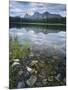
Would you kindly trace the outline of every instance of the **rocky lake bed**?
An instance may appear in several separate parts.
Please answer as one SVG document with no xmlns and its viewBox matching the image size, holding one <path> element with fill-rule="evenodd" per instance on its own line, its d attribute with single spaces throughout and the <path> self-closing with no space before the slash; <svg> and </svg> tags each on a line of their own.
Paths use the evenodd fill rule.
<svg viewBox="0 0 68 90">
<path fill-rule="evenodd" d="M 11 62 L 10 63 L 10 72 L 11 70 L 10 75 L 10 88 L 25 88 L 36 87 L 40 87 L 55 86 L 59 86 L 66 85 L 66 64 L 60 60 L 61 59 L 56 56 L 50 57 L 38 56 L 40 57 L 36 56 L 32 55 L 33 56 L 28 55 L 27 57 L 24 57 L 20 59 L 15 59 Z"/>
</svg>

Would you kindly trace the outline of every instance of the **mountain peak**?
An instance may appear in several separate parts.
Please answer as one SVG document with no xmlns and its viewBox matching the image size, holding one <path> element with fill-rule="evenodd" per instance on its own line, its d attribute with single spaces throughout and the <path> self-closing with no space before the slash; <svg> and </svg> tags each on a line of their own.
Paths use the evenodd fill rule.
<svg viewBox="0 0 68 90">
<path fill-rule="evenodd" d="M 36 16 L 41 15 L 39 12 L 35 12 L 34 15 Z"/>
<path fill-rule="evenodd" d="M 24 17 L 27 18 L 33 19 L 37 19 L 50 18 L 60 18 L 62 16 L 58 14 L 52 14 L 47 11 L 41 14 L 38 12 L 36 12 L 32 15 L 30 15 L 26 13 Z"/>
<path fill-rule="evenodd" d="M 42 14 L 44 14 L 49 15 L 47 14 L 51 14 L 47 11 Z"/>
</svg>

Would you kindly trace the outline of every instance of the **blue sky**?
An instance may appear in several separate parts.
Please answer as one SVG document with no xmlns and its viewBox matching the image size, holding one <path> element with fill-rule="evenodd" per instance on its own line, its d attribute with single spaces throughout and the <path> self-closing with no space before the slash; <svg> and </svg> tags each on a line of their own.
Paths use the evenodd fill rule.
<svg viewBox="0 0 68 90">
<path fill-rule="evenodd" d="M 29 2 L 17 1 L 13 1 L 11 0 L 10 3 L 9 7 L 10 9 L 10 16 L 14 16 L 12 17 L 17 16 L 24 17 L 25 14 L 33 15 L 35 12 L 43 13 L 43 12 L 47 11 L 54 14 L 59 14 L 63 16 L 66 16 L 66 5 L 64 4 L 57 4 L 43 3 L 34 3 L 36 2 L 32 3 L 34 2 Z"/>
</svg>

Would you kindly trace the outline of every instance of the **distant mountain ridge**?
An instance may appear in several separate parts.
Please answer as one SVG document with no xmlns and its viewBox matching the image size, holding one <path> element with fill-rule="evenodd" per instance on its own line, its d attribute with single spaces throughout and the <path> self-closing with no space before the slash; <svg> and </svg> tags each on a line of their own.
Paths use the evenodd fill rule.
<svg viewBox="0 0 68 90">
<path fill-rule="evenodd" d="M 9 17 L 10 21 L 10 26 L 14 26 L 27 25 L 38 25 L 36 26 L 41 25 L 45 25 L 43 26 L 48 25 L 62 25 L 66 26 L 66 17 L 64 17 L 59 14 L 52 14 L 48 12 L 45 12 L 41 14 L 39 12 L 35 12 L 33 15 L 29 14 L 25 14 L 25 16 L 23 17 L 18 16 L 14 17 L 9 16 L 11 17 Z"/>
<path fill-rule="evenodd" d="M 54 18 L 58 18 L 58 19 L 62 17 L 61 15 L 57 14 L 52 14 L 48 12 L 45 12 L 41 14 L 39 12 L 35 12 L 32 16 L 27 14 L 25 14 L 24 18 L 29 19 L 34 19 L 32 20 L 37 19 L 45 19 L 50 18 L 48 19 Z"/>
</svg>

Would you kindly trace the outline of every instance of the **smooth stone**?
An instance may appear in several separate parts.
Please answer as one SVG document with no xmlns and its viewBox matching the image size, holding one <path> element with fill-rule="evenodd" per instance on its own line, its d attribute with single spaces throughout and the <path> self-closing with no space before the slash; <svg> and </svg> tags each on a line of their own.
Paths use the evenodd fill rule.
<svg viewBox="0 0 68 90">
<path fill-rule="evenodd" d="M 26 84 L 29 86 L 33 86 L 37 80 L 37 77 L 33 75 L 26 81 Z"/>
<path fill-rule="evenodd" d="M 59 57 L 57 56 L 53 56 L 53 59 L 58 60 L 59 60 Z"/>
<path fill-rule="evenodd" d="M 41 61 L 38 63 L 40 68 L 44 68 L 45 66 L 45 62 L 43 61 Z"/>
<path fill-rule="evenodd" d="M 42 82 L 45 86 L 47 83 L 47 79 L 43 79 Z"/>
<path fill-rule="evenodd" d="M 38 61 L 37 60 L 33 60 L 30 65 L 32 66 L 38 63 Z"/>
<path fill-rule="evenodd" d="M 36 82 L 35 86 L 36 84 L 36 87 L 42 87 L 42 82 Z"/>
<path fill-rule="evenodd" d="M 39 78 L 42 79 L 46 78 L 46 75 L 39 74 Z"/>
<path fill-rule="evenodd" d="M 28 71 L 32 74 L 33 73 L 37 74 L 37 69 L 36 71 L 33 67 L 32 70 Z"/>
<path fill-rule="evenodd" d="M 49 76 L 48 79 L 48 81 L 53 81 L 53 76 Z"/>
<path fill-rule="evenodd" d="M 61 74 L 60 73 L 54 78 L 58 81 L 60 81 Z"/>
<path fill-rule="evenodd" d="M 17 62 L 21 61 L 19 59 L 14 59 L 13 61 Z"/>
<path fill-rule="evenodd" d="M 35 74 L 39 73 L 35 70 L 35 72 L 34 70 Z"/>
<path fill-rule="evenodd" d="M 21 70 L 17 73 L 20 75 L 24 74 L 23 73 L 23 71 Z"/>
<path fill-rule="evenodd" d="M 32 69 L 31 68 L 27 66 L 26 69 L 27 67 L 27 71 L 32 72 Z"/>
<path fill-rule="evenodd" d="M 20 65 L 20 63 L 16 62 L 14 62 L 11 67 L 13 67 L 17 65 Z"/>
<path fill-rule="evenodd" d="M 52 71 L 51 74 L 54 75 L 56 74 L 56 71 Z"/>
<path fill-rule="evenodd" d="M 29 56 L 32 57 L 35 55 L 31 52 Z"/>
<path fill-rule="evenodd" d="M 21 88 L 25 88 L 25 84 L 22 80 L 21 82 L 18 82 L 17 89 Z"/>
<path fill-rule="evenodd" d="M 26 71 L 24 72 L 23 73 L 24 77 L 26 80 L 30 78 L 31 74 L 30 72 Z"/>
</svg>

